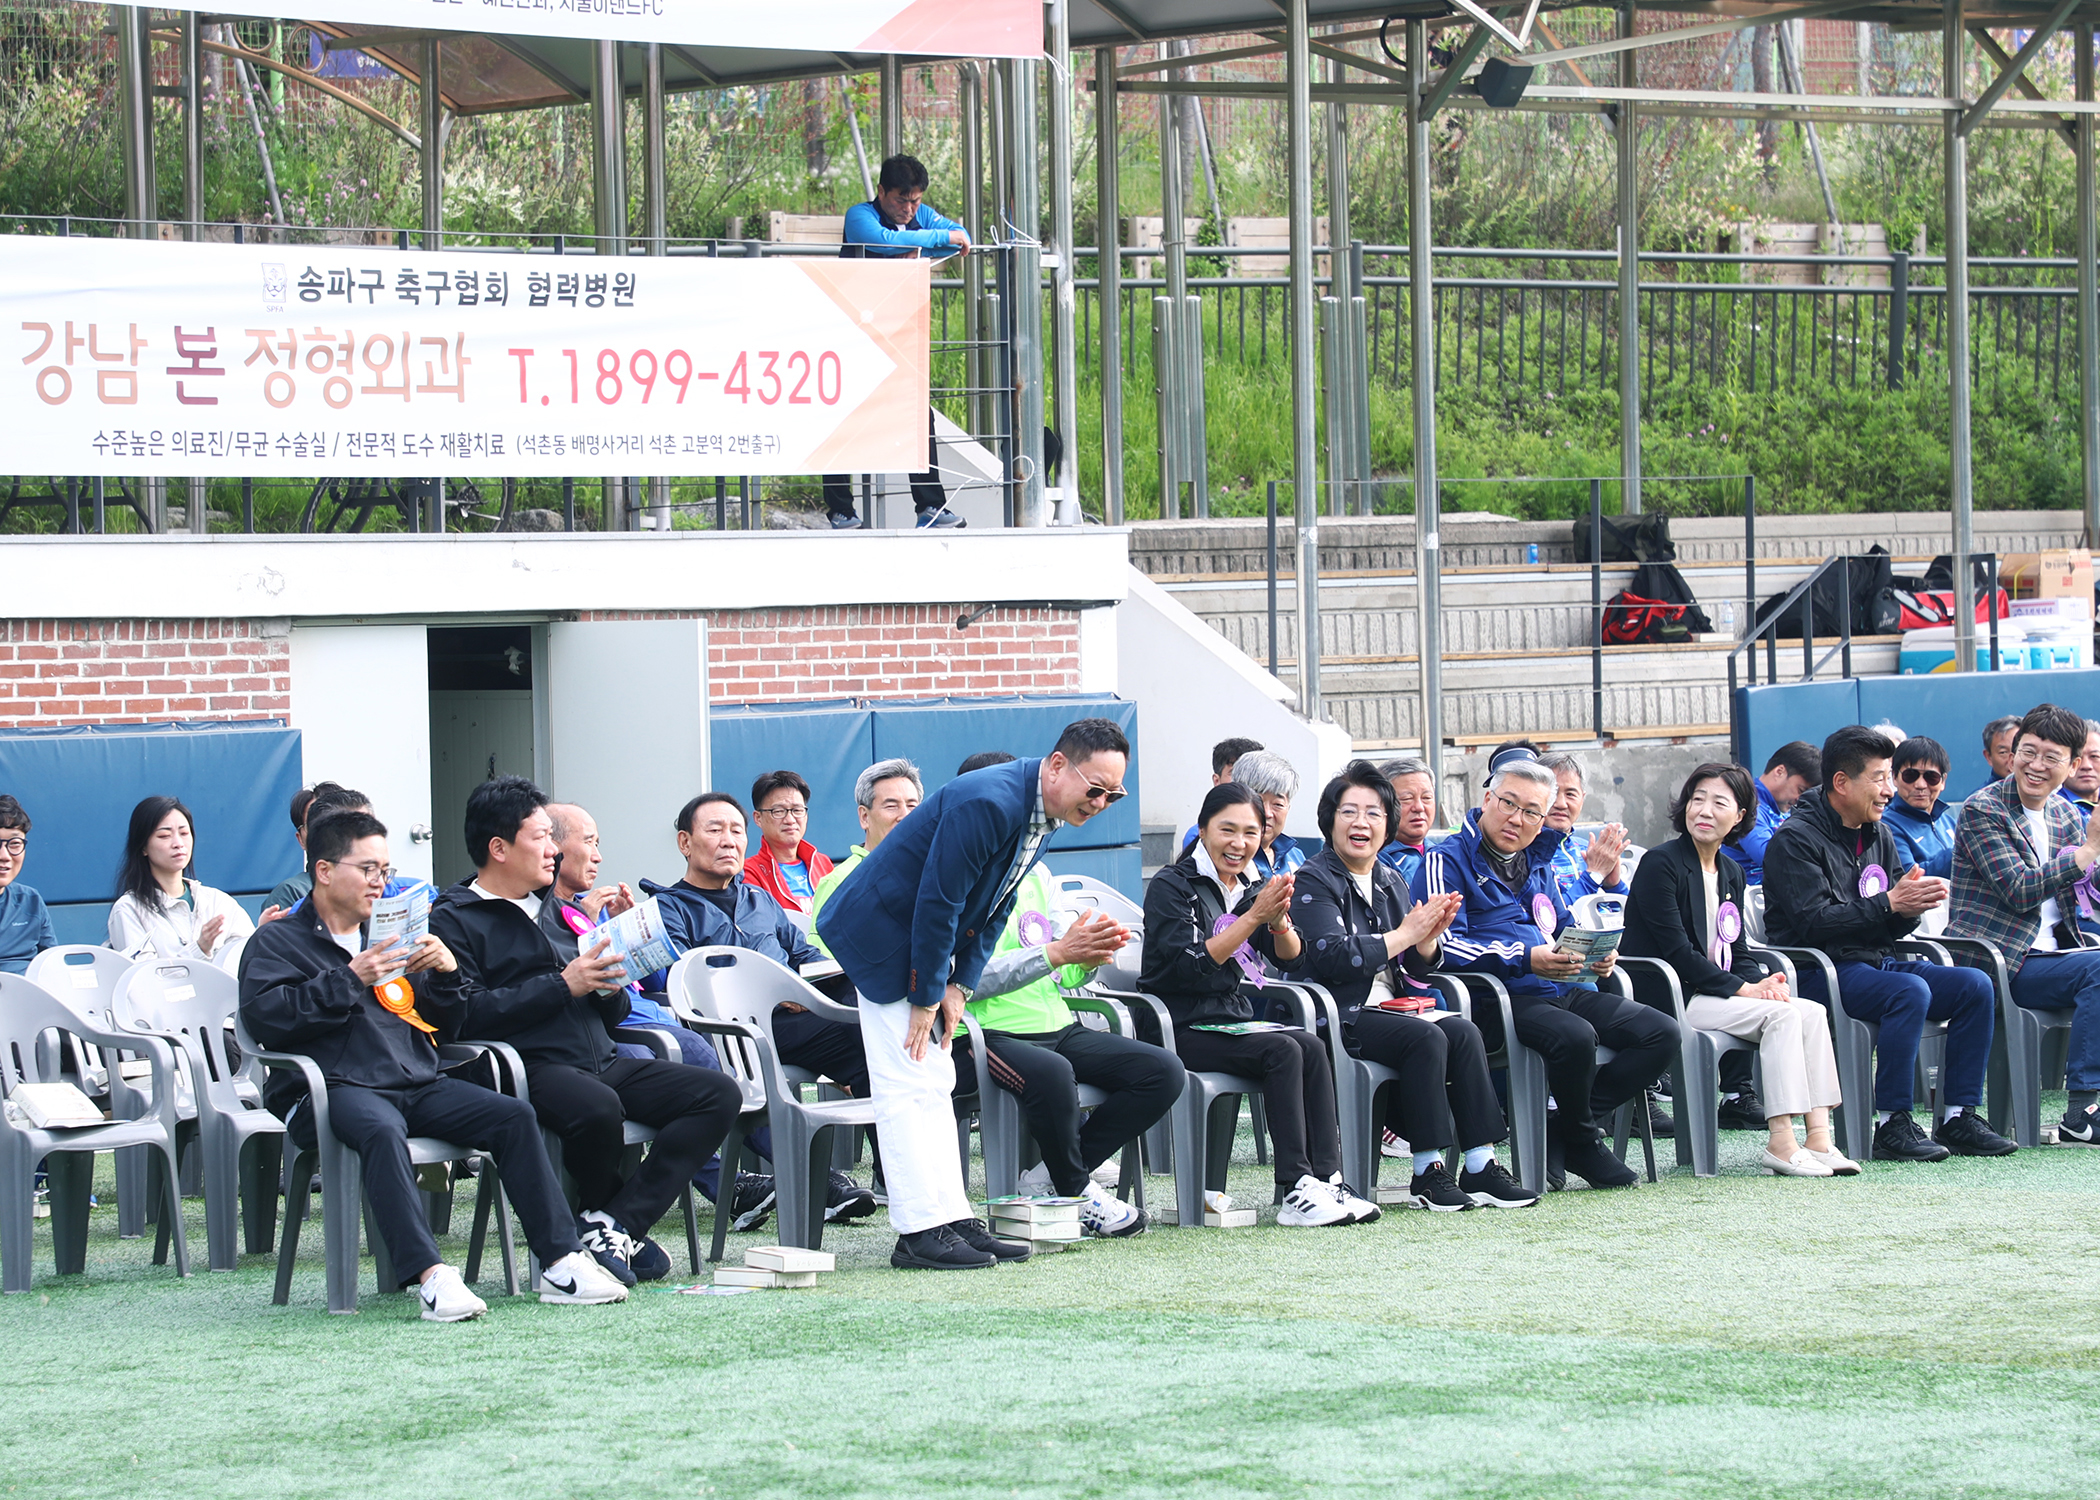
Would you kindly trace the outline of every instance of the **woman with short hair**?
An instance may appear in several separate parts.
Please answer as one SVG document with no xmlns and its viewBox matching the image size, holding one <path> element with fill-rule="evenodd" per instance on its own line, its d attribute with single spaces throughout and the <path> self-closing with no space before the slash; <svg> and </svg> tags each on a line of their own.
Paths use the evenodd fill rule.
<svg viewBox="0 0 2100 1500">
<path fill-rule="evenodd" d="M 1766 1173 L 1796 1177 L 1856 1176 L 1859 1166 L 1837 1150 L 1831 1135 L 1831 1110 L 1842 1101 L 1827 1013 L 1812 999 L 1790 995 L 1784 972 L 1768 972 L 1744 945 L 1745 879 L 1740 866 L 1720 853 L 1754 824 L 1757 806 L 1750 773 L 1741 766 L 1708 762 L 1692 772 L 1670 807 L 1670 822 L 1678 837 L 1646 853 L 1633 878 L 1621 947 L 1627 957 L 1659 959 L 1675 971 L 1686 995 L 1685 1021 L 1695 1029 L 1721 1032 L 1758 1045 L 1769 1139 L 1759 1161 Z M 1795 1137 L 1795 1117 L 1806 1122 L 1806 1145 Z"/>
<path fill-rule="evenodd" d="M 255 930 L 254 922 L 232 897 L 189 876 L 196 838 L 189 808 L 172 796 L 151 796 L 138 803 L 131 814 L 124 857 L 118 876 L 119 894 L 108 915 L 107 946 L 135 960 L 148 958 L 204 960 L 228 972 L 236 972 L 242 947 Z"/>
</svg>

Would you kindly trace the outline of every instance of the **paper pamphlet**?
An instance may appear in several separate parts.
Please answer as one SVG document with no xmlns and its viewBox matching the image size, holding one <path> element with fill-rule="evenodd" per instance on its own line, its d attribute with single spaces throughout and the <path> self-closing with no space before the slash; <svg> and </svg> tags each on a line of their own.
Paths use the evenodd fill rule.
<svg viewBox="0 0 2100 1500">
<path fill-rule="evenodd" d="M 1243 1035 L 1277 1031 L 1301 1029 L 1280 1023 L 1264 1021 L 1246 1021 L 1229 1023 L 1197 1023 L 1190 1028 L 1229 1035 Z"/>
<path fill-rule="evenodd" d="M 377 948 L 391 939 L 399 939 L 389 956 L 405 964 L 410 952 L 429 932 L 432 889 L 427 883 L 419 882 L 407 890 L 375 900 L 368 920 L 366 949 Z"/>
<path fill-rule="evenodd" d="M 16 1085 L 5 1102 L 7 1114 L 18 1123 L 41 1129 L 74 1128 L 105 1124 L 105 1117 L 86 1095 L 69 1082 L 25 1083 Z"/>
<path fill-rule="evenodd" d="M 1622 929 L 1600 930 L 1583 929 L 1571 926 L 1560 933 L 1556 941 L 1556 951 L 1580 955 L 1586 959 L 1584 970 L 1594 972 L 1602 962 L 1616 951 L 1623 933 Z"/>
<path fill-rule="evenodd" d="M 582 937 L 582 950 L 588 952 L 602 940 L 609 941 L 611 954 L 620 960 L 628 983 L 638 981 L 675 963 L 681 953 L 666 931 L 658 897 L 651 895 Z"/>
</svg>

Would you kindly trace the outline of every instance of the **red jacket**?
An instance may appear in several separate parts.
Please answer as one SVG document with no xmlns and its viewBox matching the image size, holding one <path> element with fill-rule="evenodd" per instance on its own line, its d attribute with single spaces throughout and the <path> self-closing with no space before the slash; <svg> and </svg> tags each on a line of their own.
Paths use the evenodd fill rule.
<svg viewBox="0 0 2100 1500">
<path fill-rule="evenodd" d="M 807 912 L 809 903 L 795 896 L 786 884 L 768 844 L 761 838 L 756 850 L 748 856 L 742 872 L 745 881 L 767 893 L 788 912 Z M 797 859 L 805 865 L 812 888 L 833 869 L 832 862 L 805 839 L 798 845 Z"/>
</svg>

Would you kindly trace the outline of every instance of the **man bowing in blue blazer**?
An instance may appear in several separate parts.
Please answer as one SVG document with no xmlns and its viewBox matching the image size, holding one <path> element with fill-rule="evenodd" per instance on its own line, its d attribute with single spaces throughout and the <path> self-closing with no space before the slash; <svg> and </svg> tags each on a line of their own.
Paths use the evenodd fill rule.
<svg viewBox="0 0 2100 1500">
<path fill-rule="evenodd" d="M 968 1269 L 1028 1258 L 1030 1246 L 993 1237 L 971 1211 L 957 1151 L 951 1095 L 955 1074 L 948 1042 L 1010 915 L 1022 880 L 1058 826 L 1083 823 L 1123 796 L 1130 744 L 1114 722 L 1094 717 L 1067 725 L 1049 756 L 988 767 L 948 781 L 896 826 L 833 893 L 817 919 L 819 935 L 859 992 L 861 1021 L 891 1220 L 900 1235 L 891 1263 L 898 1268 Z"/>
</svg>

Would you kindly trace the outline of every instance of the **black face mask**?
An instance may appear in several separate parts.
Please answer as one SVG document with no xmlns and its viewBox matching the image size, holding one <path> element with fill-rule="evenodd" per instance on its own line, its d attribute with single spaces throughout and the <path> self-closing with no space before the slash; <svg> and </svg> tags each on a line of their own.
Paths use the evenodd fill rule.
<svg viewBox="0 0 2100 1500">
<path fill-rule="evenodd" d="M 1483 838 L 1480 846 L 1494 873 L 1513 889 L 1520 887 L 1528 876 L 1529 858 L 1527 849 L 1521 849 L 1512 854 L 1504 855 L 1490 842 Z"/>
</svg>

